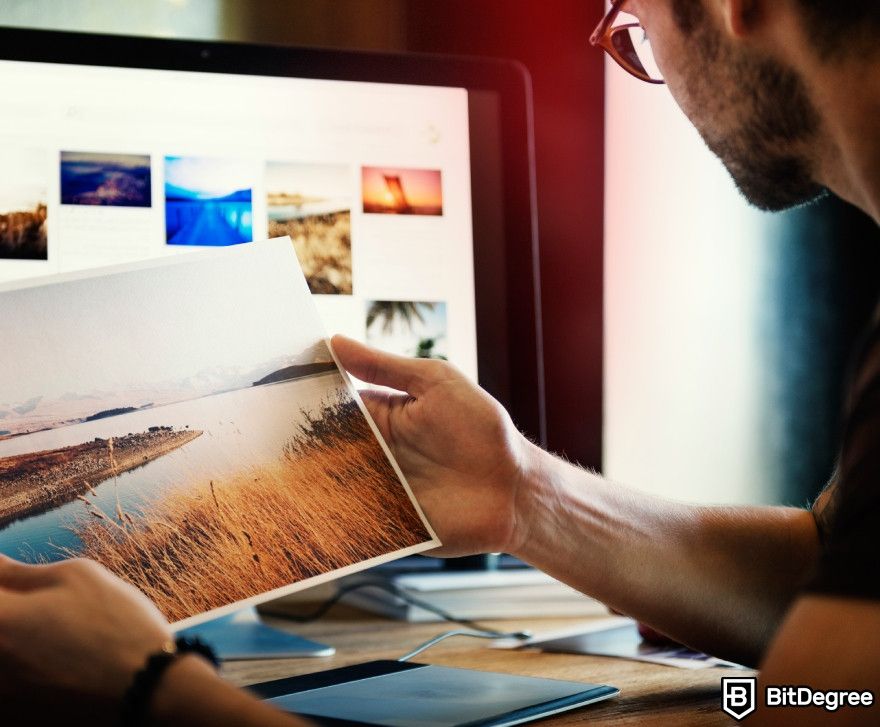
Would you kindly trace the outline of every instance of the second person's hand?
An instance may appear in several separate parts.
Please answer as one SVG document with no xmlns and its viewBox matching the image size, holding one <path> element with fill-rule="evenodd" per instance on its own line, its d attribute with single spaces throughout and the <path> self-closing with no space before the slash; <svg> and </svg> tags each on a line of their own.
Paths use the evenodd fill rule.
<svg viewBox="0 0 880 727">
<path fill-rule="evenodd" d="M 361 392 L 366 404 L 444 546 L 434 553 L 447 558 L 494 551 L 515 552 L 525 534 L 522 513 L 527 512 L 527 471 L 535 448 L 518 432 L 502 406 L 450 364 L 435 360 L 412 359 L 384 353 L 342 336 L 332 338 L 333 349 L 342 366 L 360 380 L 397 390 Z"/>
</svg>

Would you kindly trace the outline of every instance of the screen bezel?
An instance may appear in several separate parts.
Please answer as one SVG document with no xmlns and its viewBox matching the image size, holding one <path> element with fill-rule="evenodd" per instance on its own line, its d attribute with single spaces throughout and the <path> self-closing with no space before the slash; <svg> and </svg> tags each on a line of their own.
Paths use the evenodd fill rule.
<svg viewBox="0 0 880 727">
<path fill-rule="evenodd" d="M 500 103 L 504 235 L 503 250 L 480 243 L 481 209 L 474 205 L 474 257 L 479 383 L 506 407 L 518 427 L 539 444 L 546 445 L 546 422 L 542 345 L 532 99 L 529 75 L 523 65 L 510 61 L 417 54 L 394 54 L 317 49 L 211 41 L 196 41 L 0 28 L 0 60 L 128 68 L 452 87 L 497 93 Z M 479 152 L 472 149 L 472 169 Z M 499 265 L 498 254 L 503 254 L 503 265 Z"/>
</svg>

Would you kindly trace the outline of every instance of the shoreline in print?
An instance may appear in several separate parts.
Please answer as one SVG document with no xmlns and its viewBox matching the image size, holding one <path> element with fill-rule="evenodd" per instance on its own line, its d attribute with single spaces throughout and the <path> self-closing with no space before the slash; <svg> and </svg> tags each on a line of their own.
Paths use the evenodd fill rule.
<svg viewBox="0 0 880 727">
<path fill-rule="evenodd" d="M 202 435 L 201 431 L 175 431 L 170 427 L 153 426 L 146 432 L 105 439 L 97 437 L 92 441 L 51 450 L 29 453 L 0 459 L 0 528 L 19 520 L 95 492 L 94 487 L 115 476 L 145 464 Z"/>
</svg>

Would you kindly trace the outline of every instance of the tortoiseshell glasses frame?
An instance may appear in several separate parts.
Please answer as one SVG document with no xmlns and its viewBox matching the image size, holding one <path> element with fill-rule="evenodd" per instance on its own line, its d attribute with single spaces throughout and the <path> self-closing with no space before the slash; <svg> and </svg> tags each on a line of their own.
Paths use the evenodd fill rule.
<svg viewBox="0 0 880 727">
<path fill-rule="evenodd" d="M 640 23 L 628 23 L 616 26 L 613 25 L 627 0 L 613 0 L 610 10 L 599 24 L 590 38 L 591 45 L 600 47 L 605 50 L 614 61 L 627 72 L 640 80 L 653 84 L 664 84 L 665 82 L 653 64 L 653 54 L 651 54 L 651 63 L 647 64 L 641 59 L 632 37 L 632 31 L 643 28 Z"/>
</svg>

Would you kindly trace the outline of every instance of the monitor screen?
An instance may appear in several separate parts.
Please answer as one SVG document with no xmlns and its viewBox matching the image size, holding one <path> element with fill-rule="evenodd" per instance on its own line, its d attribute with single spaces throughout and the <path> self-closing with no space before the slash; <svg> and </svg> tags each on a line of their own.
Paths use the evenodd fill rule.
<svg viewBox="0 0 880 727">
<path fill-rule="evenodd" d="M 493 115 L 491 94 L 471 95 L 465 88 L 1 60 L 0 65 L 0 253 L 0 282 L 187 252 L 202 246 L 230 245 L 289 234 L 328 332 L 340 332 L 402 355 L 447 358 L 476 380 L 478 373 L 472 172 L 491 177 L 478 191 L 500 218 L 500 151 L 491 149 L 499 141 L 481 125 L 490 171 L 472 170 L 473 104 L 484 117 Z M 501 222 L 484 212 L 481 225 L 502 235 Z M 181 309 L 199 302 L 180 300 Z"/>
</svg>

